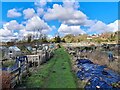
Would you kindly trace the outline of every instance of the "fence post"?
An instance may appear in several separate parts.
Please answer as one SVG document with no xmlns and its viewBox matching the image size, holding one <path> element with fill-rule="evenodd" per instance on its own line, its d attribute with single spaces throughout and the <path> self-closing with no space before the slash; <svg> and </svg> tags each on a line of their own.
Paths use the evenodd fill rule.
<svg viewBox="0 0 120 90">
<path fill-rule="evenodd" d="M 38 60 L 38 68 L 40 65 L 40 60 L 39 55 L 37 56 Z"/>
<path fill-rule="evenodd" d="M 26 57 L 26 66 L 27 76 L 29 73 L 29 67 L 28 64 L 29 66 L 27 55 Z"/>
<path fill-rule="evenodd" d="M 19 72 L 19 77 L 18 75 L 19 81 L 20 84 L 21 82 L 21 77 L 22 79 L 21 70 L 21 62 L 19 60 L 18 64 Z"/>
</svg>

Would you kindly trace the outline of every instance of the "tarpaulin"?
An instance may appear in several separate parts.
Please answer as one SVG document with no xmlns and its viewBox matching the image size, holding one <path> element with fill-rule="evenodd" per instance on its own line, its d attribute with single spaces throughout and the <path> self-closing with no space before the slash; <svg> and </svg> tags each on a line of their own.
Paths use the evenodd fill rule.
<svg viewBox="0 0 120 90">
<path fill-rule="evenodd" d="M 79 59 L 77 60 L 78 62 L 78 68 L 80 68 L 80 70 L 76 73 L 78 74 L 76 74 L 79 79 L 82 80 L 87 80 L 85 79 L 89 80 L 88 83 L 87 85 L 86 83 L 85 89 L 92 90 L 94 89 L 92 88 L 102 88 L 102 90 L 105 90 L 107 88 L 113 88 L 111 84 L 114 83 L 119 82 L 120 80 L 120 75 L 111 70 L 107 69 L 105 71 L 105 68 L 108 68 L 106 66 L 95 64 L 91 61 L 87 59 Z"/>
</svg>

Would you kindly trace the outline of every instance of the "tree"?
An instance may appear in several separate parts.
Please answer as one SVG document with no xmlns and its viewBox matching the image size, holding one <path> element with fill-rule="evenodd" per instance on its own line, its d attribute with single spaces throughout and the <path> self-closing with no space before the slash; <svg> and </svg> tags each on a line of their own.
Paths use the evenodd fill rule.
<svg viewBox="0 0 120 90">
<path fill-rule="evenodd" d="M 61 40 L 60 36 L 56 36 L 55 39 L 55 40 L 56 43 L 60 43 L 61 41 Z"/>
<path fill-rule="evenodd" d="M 64 38 L 63 37 L 62 42 L 66 43 L 64 42 L 66 42 Z"/>
<path fill-rule="evenodd" d="M 27 42 L 30 43 L 32 39 L 32 36 L 30 35 L 28 35 L 28 39 Z"/>
<path fill-rule="evenodd" d="M 45 35 L 44 34 L 41 40 L 43 43 L 47 43 L 48 41 L 47 40 L 47 36 Z"/>
<path fill-rule="evenodd" d="M 70 34 L 66 34 L 68 35 L 64 36 L 64 39 L 67 40 L 65 41 L 69 43 L 73 42 L 74 38 L 74 35 Z"/>
<path fill-rule="evenodd" d="M 8 42 L 7 43 L 8 46 L 12 46 L 16 43 L 11 41 L 10 41 Z"/>
</svg>

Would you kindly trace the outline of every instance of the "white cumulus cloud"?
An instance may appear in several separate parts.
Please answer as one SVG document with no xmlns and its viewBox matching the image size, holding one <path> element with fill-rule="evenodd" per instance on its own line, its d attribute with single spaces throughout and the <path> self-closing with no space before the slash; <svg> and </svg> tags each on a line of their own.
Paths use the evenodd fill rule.
<svg viewBox="0 0 120 90">
<path fill-rule="evenodd" d="M 21 17 L 19 16 L 23 15 L 14 8 L 9 10 L 8 9 L 7 16 L 8 17 L 12 18 L 17 17 Z"/>
<path fill-rule="evenodd" d="M 36 2 L 34 3 L 36 6 L 43 7 L 46 5 L 48 0 L 36 0 Z"/>
<path fill-rule="evenodd" d="M 63 6 L 68 8 L 72 8 L 76 9 L 80 8 L 79 2 L 76 0 L 72 1 L 74 0 L 63 0 Z"/>
<path fill-rule="evenodd" d="M 5 37 L 13 35 L 11 34 L 13 33 L 9 30 L 5 29 L 0 29 L 0 37 Z"/>
<path fill-rule="evenodd" d="M 105 22 L 99 21 L 98 21 L 93 25 L 89 28 L 87 32 L 90 33 L 96 33 L 97 34 L 107 32 L 113 32 L 118 31 L 118 24 L 119 20 L 116 20 L 115 22 L 108 24 L 103 23 Z"/>
<path fill-rule="evenodd" d="M 111 31 L 115 32 L 116 31 L 120 30 L 119 26 L 120 22 L 120 20 L 118 20 L 114 21 L 114 22 L 107 25 L 107 26 L 111 28 Z"/>
<path fill-rule="evenodd" d="M 85 14 L 81 11 L 74 8 L 75 7 L 72 7 L 76 5 L 73 3 L 69 3 L 73 5 L 71 8 L 69 5 L 65 6 L 66 4 L 64 6 L 56 4 L 53 5 L 53 8 L 49 8 L 45 14 L 44 17 L 45 20 L 58 20 L 63 23 L 68 25 L 72 25 L 70 26 L 75 25 L 76 25 L 91 26 L 89 25 L 94 24 L 94 21 L 92 20 L 88 20 L 88 17 L 85 15 L 87 14 Z"/>
<path fill-rule="evenodd" d="M 18 23 L 16 20 L 13 20 L 4 24 L 3 25 L 3 26 L 0 30 L 0 37 L 1 41 L 8 41 L 12 39 L 18 39 L 19 37 L 18 38 L 19 34 L 19 31 L 25 27 L 23 25 Z M 15 32 L 16 29 L 18 32 Z"/>
<path fill-rule="evenodd" d="M 45 30 L 46 30 L 50 31 L 51 29 L 47 23 L 45 22 L 43 21 L 45 20 L 43 20 L 37 16 L 35 16 L 33 17 L 27 21 L 26 28 L 26 30 L 33 30 L 31 31 L 38 30 L 39 28 L 40 31 Z"/>
<path fill-rule="evenodd" d="M 84 32 L 80 27 L 81 26 L 70 26 L 63 24 L 62 23 L 58 30 L 58 32 L 64 35 L 68 34 L 72 34 L 76 35 L 81 34 L 85 34 L 85 30 Z"/>
<path fill-rule="evenodd" d="M 10 30 L 19 30 L 25 27 L 21 24 L 20 24 L 15 20 L 11 20 L 11 21 L 4 24 L 3 27 L 4 28 Z"/>
<path fill-rule="evenodd" d="M 35 14 L 35 10 L 33 8 L 30 8 L 23 10 L 24 18 L 27 19 L 32 18 Z"/>
<path fill-rule="evenodd" d="M 37 15 L 40 16 L 44 14 L 44 9 L 42 8 L 37 8 Z"/>
</svg>

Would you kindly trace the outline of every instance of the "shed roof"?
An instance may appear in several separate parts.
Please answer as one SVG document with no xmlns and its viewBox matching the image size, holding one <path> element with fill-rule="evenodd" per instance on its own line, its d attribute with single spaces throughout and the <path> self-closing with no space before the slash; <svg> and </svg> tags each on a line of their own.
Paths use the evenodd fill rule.
<svg viewBox="0 0 120 90">
<path fill-rule="evenodd" d="M 10 45 L 9 50 L 21 51 L 17 46 L 11 46 Z"/>
</svg>

